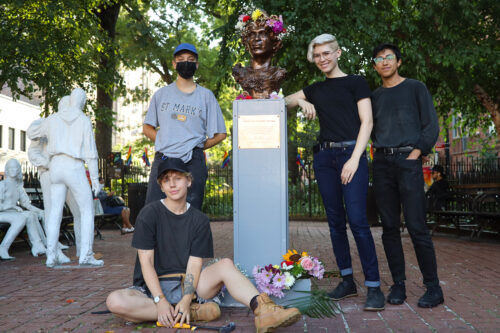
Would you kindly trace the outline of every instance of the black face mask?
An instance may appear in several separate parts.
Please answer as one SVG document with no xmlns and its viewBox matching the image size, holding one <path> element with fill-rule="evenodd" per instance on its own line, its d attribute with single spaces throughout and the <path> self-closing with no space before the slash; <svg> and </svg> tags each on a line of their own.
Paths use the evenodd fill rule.
<svg viewBox="0 0 500 333">
<path fill-rule="evenodd" d="M 196 70 L 196 62 L 185 61 L 183 62 L 177 62 L 176 65 L 176 70 L 179 75 L 183 78 L 185 79 L 189 79 L 194 76 L 194 74 Z"/>
</svg>

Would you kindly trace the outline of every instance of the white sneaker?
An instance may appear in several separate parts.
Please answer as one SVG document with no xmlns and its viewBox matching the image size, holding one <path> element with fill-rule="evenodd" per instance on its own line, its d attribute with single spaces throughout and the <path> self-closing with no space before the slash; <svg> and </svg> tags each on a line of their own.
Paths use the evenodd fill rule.
<svg viewBox="0 0 500 333">
<path fill-rule="evenodd" d="M 103 260 L 99 260 L 95 259 L 93 255 L 89 255 L 82 258 L 80 258 L 79 263 L 80 265 L 97 266 L 103 266 L 104 263 Z"/>
<path fill-rule="evenodd" d="M 38 257 L 38 255 L 41 255 L 46 253 L 46 249 L 44 245 L 40 242 L 38 243 L 33 244 L 31 250 L 32 254 L 34 257 Z"/>
<path fill-rule="evenodd" d="M 56 254 L 58 262 L 61 264 L 69 263 L 71 261 L 69 257 L 68 257 L 63 253 L 61 249 L 58 249 Z"/>
<path fill-rule="evenodd" d="M 69 249 L 69 246 L 63 244 L 59 242 L 58 243 L 58 248 L 62 250 L 66 250 Z"/>
<path fill-rule="evenodd" d="M 4 248 L 5 247 L 0 247 L 0 258 L 4 260 L 12 260 L 16 258 L 11 256 L 8 253 L 8 249 Z"/>
</svg>

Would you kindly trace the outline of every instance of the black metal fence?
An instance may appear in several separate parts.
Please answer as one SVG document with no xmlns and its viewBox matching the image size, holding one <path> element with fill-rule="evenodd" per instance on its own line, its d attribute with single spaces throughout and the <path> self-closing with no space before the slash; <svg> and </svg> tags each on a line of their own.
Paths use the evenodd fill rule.
<svg viewBox="0 0 500 333">
<path fill-rule="evenodd" d="M 322 219 L 326 218 L 321 198 L 315 178 L 311 162 L 306 162 L 304 166 L 299 167 L 299 174 L 297 179 L 289 179 L 289 216 L 293 219 Z M 205 192 L 203 211 L 212 218 L 227 219 L 232 219 L 233 211 L 233 172 L 231 164 L 222 169 L 219 165 L 209 165 L 208 170 L 208 177 Z M 500 186 L 500 158 L 489 158 L 465 157 L 457 160 L 448 166 L 448 178 L 451 185 L 480 184 L 487 186 Z M 150 168 L 141 163 L 136 163 L 120 169 L 120 178 L 111 179 L 109 176 L 113 173 L 104 160 L 99 160 L 99 171 L 101 176 L 106 179 L 106 185 L 113 191 L 124 198 L 128 205 L 135 205 L 137 200 L 144 200 Z M 37 170 L 29 164 L 25 164 L 22 169 L 25 174 L 25 187 L 39 187 Z M 444 161 L 440 161 L 441 165 L 445 165 Z"/>
<path fill-rule="evenodd" d="M 483 157 L 467 156 L 455 159 L 449 166 L 446 166 L 446 161 L 443 159 L 438 163 L 446 167 L 448 179 L 452 185 L 460 185 L 473 184 L 477 185 L 482 184 L 492 186 L 500 186 L 500 157 L 491 157 L 487 158 Z"/>
</svg>

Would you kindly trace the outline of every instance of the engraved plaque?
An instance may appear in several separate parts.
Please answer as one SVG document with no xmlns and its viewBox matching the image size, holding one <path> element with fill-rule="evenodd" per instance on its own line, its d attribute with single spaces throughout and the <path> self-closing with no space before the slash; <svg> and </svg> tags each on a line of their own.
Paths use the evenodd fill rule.
<svg viewBox="0 0 500 333">
<path fill-rule="evenodd" d="M 238 118 L 238 149 L 275 149 L 280 148 L 280 115 L 240 115 Z"/>
</svg>

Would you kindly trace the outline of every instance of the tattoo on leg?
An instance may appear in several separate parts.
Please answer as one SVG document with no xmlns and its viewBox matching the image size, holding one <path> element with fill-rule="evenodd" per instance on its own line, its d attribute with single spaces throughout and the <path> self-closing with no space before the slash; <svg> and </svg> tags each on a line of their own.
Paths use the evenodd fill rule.
<svg viewBox="0 0 500 333">
<path fill-rule="evenodd" d="M 194 277 L 192 274 L 188 273 L 189 274 L 186 274 L 184 282 L 184 295 L 190 294 L 194 294 L 195 290 L 195 289 L 193 285 L 194 281 Z"/>
</svg>

